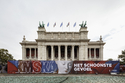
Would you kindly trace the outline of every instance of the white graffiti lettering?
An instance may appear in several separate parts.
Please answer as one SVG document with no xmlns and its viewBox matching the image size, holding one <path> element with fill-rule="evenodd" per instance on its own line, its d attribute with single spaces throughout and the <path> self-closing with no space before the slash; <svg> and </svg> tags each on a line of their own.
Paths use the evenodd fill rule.
<svg viewBox="0 0 125 83">
<path fill-rule="evenodd" d="M 98 64 L 94 63 L 84 63 L 84 67 L 112 67 L 112 64 L 108 63 L 96 63 Z"/>
</svg>

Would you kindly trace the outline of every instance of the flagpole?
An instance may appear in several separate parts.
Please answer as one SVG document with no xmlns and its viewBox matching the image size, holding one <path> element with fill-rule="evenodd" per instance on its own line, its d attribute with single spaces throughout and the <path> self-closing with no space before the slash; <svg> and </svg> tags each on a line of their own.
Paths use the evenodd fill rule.
<svg viewBox="0 0 125 83">
<path fill-rule="evenodd" d="M 69 33 L 70 31 L 70 23 L 69 25 Z"/>
<path fill-rule="evenodd" d="M 60 26 L 61 28 L 62 26 L 62 33 L 63 31 L 63 21 Z"/>
<path fill-rule="evenodd" d="M 74 33 L 76 30 L 76 21 L 73 26 L 75 29 Z"/>
<path fill-rule="evenodd" d="M 68 22 L 67 27 L 69 27 L 69 33 L 70 31 L 70 22 Z"/>
<path fill-rule="evenodd" d="M 63 31 L 63 24 L 62 26 L 62 33 Z"/>
<path fill-rule="evenodd" d="M 75 30 L 76 32 L 76 28 L 75 26 Z"/>
<path fill-rule="evenodd" d="M 61 23 L 62 27 L 62 33 L 63 31 L 63 24 L 62 23 L 64 22 Z"/>
</svg>

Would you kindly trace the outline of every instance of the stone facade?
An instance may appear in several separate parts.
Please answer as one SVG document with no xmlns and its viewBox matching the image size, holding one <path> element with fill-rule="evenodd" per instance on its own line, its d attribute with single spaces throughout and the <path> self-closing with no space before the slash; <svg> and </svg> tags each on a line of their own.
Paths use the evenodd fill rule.
<svg viewBox="0 0 125 83">
<path fill-rule="evenodd" d="M 22 45 L 22 60 L 64 60 L 73 60 L 71 61 L 78 60 L 103 60 L 103 47 L 105 43 L 102 41 L 102 37 L 100 35 L 100 40 L 98 41 L 93 41 L 93 42 L 88 39 L 88 32 L 87 27 L 81 27 L 79 31 L 80 32 L 46 32 L 46 29 L 43 27 L 38 27 L 38 32 L 37 30 L 38 35 L 38 39 L 37 39 L 34 41 L 27 41 L 24 35 L 23 41 L 19 43 Z"/>
</svg>

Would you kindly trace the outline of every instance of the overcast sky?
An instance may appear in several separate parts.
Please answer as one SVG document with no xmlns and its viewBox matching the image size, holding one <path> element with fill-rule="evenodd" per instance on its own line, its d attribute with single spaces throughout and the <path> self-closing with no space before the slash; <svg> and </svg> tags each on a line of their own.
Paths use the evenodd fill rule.
<svg viewBox="0 0 125 83">
<path fill-rule="evenodd" d="M 104 49 L 104 60 L 106 60 L 110 58 L 117 60 L 118 55 L 122 53 L 120 52 L 125 49 L 125 0 L 0 0 L 0 48 L 8 49 L 9 53 L 13 55 L 15 59 L 22 59 L 22 48 L 20 44 L 19 44 L 23 39 L 24 34 L 26 38 L 26 40 L 32 41 L 36 41 L 34 40 L 37 39 L 37 33 L 39 22 L 40 21 L 45 23 L 46 32 L 47 31 L 55 31 L 60 32 L 69 31 L 78 32 L 80 28 L 79 24 L 83 23 L 81 22 L 83 21 L 87 21 L 88 33 L 88 38 L 92 40 L 90 41 L 95 41 L 99 40 L 100 35 L 102 35 L 103 41 L 107 43 L 105 44 Z M 69 21 L 71 25 L 67 28 L 66 26 Z M 63 21 L 63 25 L 60 29 L 60 25 Z M 48 21 L 50 24 L 48 28 L 47 26 Z M 56 25 L 54 28 L 53 25 L 56 21 Z M 74 28 L 73 25 L 76 21 L 76 25 Z"/>
</svg>

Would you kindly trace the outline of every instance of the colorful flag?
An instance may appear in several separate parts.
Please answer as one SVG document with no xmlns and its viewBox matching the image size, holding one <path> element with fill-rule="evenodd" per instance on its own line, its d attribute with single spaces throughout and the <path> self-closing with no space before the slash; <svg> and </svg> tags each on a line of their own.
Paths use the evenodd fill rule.
<svg viewBox="0 0 125 83">
<path fill-rule="evenodd" d="M 73 26 L 74 28 L 76 25 L 76 21 Z"/>
<path fill-rule="evenodd" d="M 60 28 L 63 24 L 63 21 L 60 26 Z"/>
<path fill-rule="evenodd" d="M 68 27 L 70 23 L 68 21 L 67 27 Z"/>
<path fill-rule="evenodd" d="M 48 21 L 47 27 L 49 27 L 49 23 Z"/>
<path fill-rule="evenodd" d="M 54 28 L 56 25 L 56 21 L 53 26 Z"/>
</svg>

